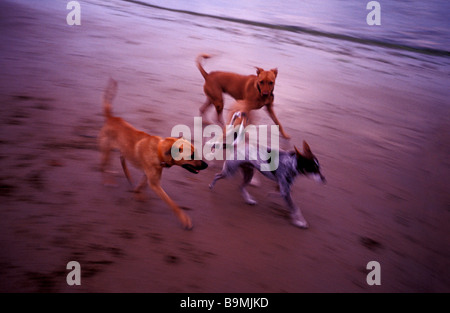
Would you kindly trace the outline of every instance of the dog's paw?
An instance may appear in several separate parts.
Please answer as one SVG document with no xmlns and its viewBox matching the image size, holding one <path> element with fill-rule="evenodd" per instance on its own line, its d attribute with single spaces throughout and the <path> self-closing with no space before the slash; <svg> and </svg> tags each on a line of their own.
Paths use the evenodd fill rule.
<svg viewBox="0 0 450 313">
<path fill-rule="evenodd" d="M 251 198 L 247 199 L 246 198 L 245 202 L 250 205 L 256 205 L 257 203 L 258 202 Z"/>
<path fill-rule="evenodd" d="M 181 212 L 181 214 L 179 216 L 180 222 L 181 220 L 182 227 L 186 230 L 191 230 L 193 229 L 193 225 L 191 220 L 189 216 Z"/>
<path fill-rule="evenodd" d="M 309 228 L 309 224 L 305 221 L 307 220 L 296 218 L 292 218 L 292 224 L 297 227 L 304 229 L 305 229 Z"/>
<path fill-rule="evenodd" d="M 183 228 L 186 230 L 192 230 L 193 228 L 193 224 L 190 218 L 187 218 L 189 219 L 185 222 L 183 222 Z"/>
<path fill-rule="evenodd" d="M 148 198 L 144 193 L 140 192 L 134 192 L 133 190 L 134 194 L 134 199 L 139 202 L 145 202 L 149 199 Z"/>
</svg>

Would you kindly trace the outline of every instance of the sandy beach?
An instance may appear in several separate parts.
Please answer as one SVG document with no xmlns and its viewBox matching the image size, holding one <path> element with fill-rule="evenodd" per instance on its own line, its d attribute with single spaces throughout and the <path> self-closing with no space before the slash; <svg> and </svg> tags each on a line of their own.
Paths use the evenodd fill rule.
<svg viewBox="0 0 450 313">
<path fill-rule="evenodd" d="M 147 292 L 154 293 L 195 292 L 282 293 L 321 292 L 450 292 L 450 147 L 449 58 L 368 45 L 166 11 L 117 0 L 81 2 L 81 25 L 68 26 L 66 1 L 7 1 L 0 2 L 1 53 L 0 116 L 0 292 Z M 162 185 L 170 197 L 187 211 L 194 223 L 193 231 L 184 231 L 168 206 L 148 188 L 145 202 L 136 201 L 121 170 L 118 153 L 112 162 L 118 187 L 103 186 L 97 136 L 103 124 L 101 98 L 109 76 L 119 82 L 118 94 L 113 104 L 114 113 L 143 131 L 166 138 L 177 123 L 192 126 L 204 100 L 203 79 L 194 63 L 199 52 L 215 55 L 203 64 L 207 71 L 224 70 L 253 75 L 255 66 L 279 69 L 275 90 L 275 110 L 291 140 L 280 139 L 281 148 L 289 150 L 306 140 L 319 160 L 328 184 L 322 185 L 300 176 L 293 186 L 293 199 L 300 207 L 311 228 L 304 230 L 291 226 L 283 198 L 271 195 L 276 185 L 260 176 L 260 186 L 248 188 L 259 204 L 247 206 L 238 191 L 239 177 L 220 181 L 212 192 L 208 186 L 223 161 L 211 161 L 207 170 L 195 175 L 177 166 L 163 171 Z M 69 286 L 66 282 L 68 261 L 81 263 L 81 286 Z M 377 261 L 381 266 L 381 286 L 371 286 L 366 283 L 369 261 Z M 264 109 L 256 113 L 258 124 L 273 124 Z M 136 182 L 141 172 L 131 169 Z M 226 97 L 226 110 L 233 100 Z"/>
</svg>

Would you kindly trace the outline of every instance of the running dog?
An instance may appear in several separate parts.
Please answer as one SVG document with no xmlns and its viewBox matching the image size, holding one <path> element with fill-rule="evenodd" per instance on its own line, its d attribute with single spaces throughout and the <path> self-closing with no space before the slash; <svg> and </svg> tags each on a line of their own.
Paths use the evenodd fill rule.
<svg viewBox="0 0 450 313">
<path fill-rule="evenodd" d="M 291 187 L 295 177 L 300 174 L 314 178 L 318 182 L 326 183 L 326 179 L 321 173 L 318 159 L 315 157 L 307 143 L 303 140 L 303 154 L 294 146 L 295 151 L 288 152 L 279 150 L 278 155 L 271 150 L 266 157 L 250 158 L 249 145 L 246 146 L 245 156 L 243 157 L 225 161 L 221 172 L 216 174 L 213 180 L 209 186 L 211 190 L 218 180 L 232 176 L 241 168 L 243 175 L 243 182 L 240 188 L 241 193 L 246 203 L 254 206 L 257 202 L 252 198 L 246 189 L 246 187 L 250 182 L 253 176 L 255 169 L 260 171 L 266 177 L 277 182 L 279 191 L 286 202 L 290 210 L 291 221 L 296 226 L 303 228 L 309 227 L 299 207 L 294 204 L 291 195 Z M 260 170 L 269 164 L 269 160 L 271 164 L 275 164 L 279 165 L 268 170 Z M 271 157 L 278 157 L 278 161 L 274 163 Z"/>
<path fill-rule="evenodd" d="M 107 167 L 109 163 L 111 149 L 118 149 L 120 152 L 120 158 L 122 167 L 125 175 L 132 186 L 133 184 L 126 163 L 127 160 L 136 167 L 144 171 L 144 175 L 142 181 L 134 190 L 136 194 L 140 193 L 147 183 L 154 192 L 171 207 L 175 214 L 181 222 L 184 228 L 191 229 L 192 225 L 191 219 L 180 208 L 165 192 L 160 185 L 161 176 L 163 168 L 169 168 L 174 165 L 178 165 L 195 174 L 202 170 L 206 169 L 208 165 L 203 160 L 194 160 L 194 146 L 187 140 L 180 138 L 153 136 L 138 130 L 121 118 L 112 115 L 111 104 L 117 92 L 117 82 L 110 78 L 104 94 L 103 101 L 103 106 L 105 118 L 105 123 L 99 134 L 99 144 L 102 155 L 101 166 L 101 170 L 104 176 L 104 183 L 108 182 L 105 176 Z"/>
<path fill-rule="evenodd" d="M 250 75 L 246 76 L 230 72 L 216 71 L 207 73 L 202 66 L 201 61 L 211 57 L 209 54 L 200 54 L 196 60 L 197 66 L 205 80 L 204 91 L 207 97 L 206 101 L 200 109 L 202 117 L 207 109 L 212 103 L 214 105 L 217 113 L 218 123 L 225 125 L 222 114 L 224 106 L 223 95 L 224 92 L 232 96 L 235 100 L 239 100 L 239 106 L 244 106 L 239 111 L 247 112 L 260 109 L 265 106 L 269 115 L 275 124 L 279 126 L 280 132 L 284 138 L 288 139 L 290 138 L 284 130 L 273 110 L 274 95 L 273 93 L 278 72 L 277 68 L 266 71 L 262 68 L 256 67 L 256 75 Z"/>
</svg>

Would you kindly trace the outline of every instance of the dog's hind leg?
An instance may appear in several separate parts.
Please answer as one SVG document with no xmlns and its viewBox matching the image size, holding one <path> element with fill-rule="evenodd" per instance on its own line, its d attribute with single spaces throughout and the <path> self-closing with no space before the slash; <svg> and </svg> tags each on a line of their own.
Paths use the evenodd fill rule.
<svg viewBox="0 0 450 313">
<path fill-rule="evenodd" d="M 223 165 L 222 171 L 216 174 L 215 175 L 213 180 L 210 184 L 208 188 L 213 189 L 214 185 L 216 184 L 217 180 L 221 179 L 226 178 L 235 174 L 239 167 L 239 165 L 232 161 L 225 161 Z"/>
<path fill-rule="evenodd" d="M 247 204 L 254 205 L 257 203 L 250 195 L 246 189 L 246 186 L 251 182 L 254 172 L 254 171 L 253 167 L 246 165 L 242 165 L 241 167 L 243 174 L 243 182 L 240 188 L 241 192 L 241 193 Z"/>
<path fill-rule="evenodd" d="M 120 155 L 120 159 L 122 167 L 122 168 L 127 179 L 131 186 L 133 186 L 133 183 L 127 166 L 125 158 L 124 159 L 123 155 Z"/>
<path fill-rule="evenodd" d="M 218 104 L 214 103 L 216 109 L 217 115 L 217 122 L 224 127 L 225 127 L 225 123 L 223 115 L 223 110 L 224 106 L 223 101 L 222 99 Z"/>
<path fill-rule="evenodd" d="M 137 187 L 133 190 L 135 197 L 136 200 L 139 201 L 145 201 L 145 197 L 142 192 L 142 190 L 147 184 L 147 180 L 148 182 L 147 176 L 144 174 L 141 181 Z"/>
<path fill-rule="evenodd" d="M 207 97 L 207 99 L 204 105 L 199 109 L 203 116 L 203 114 L 207 107 L 211 104 L 213 104 L 215 108 L 217 115 L 217 120 L 222 126 L 226 126 L 225 125 L 222 113 L 223 113 L 224 103 L 222 91 L 222 89 L 220 85 L 213 83 L 205 83 L 204 88 L 204 92 Z"/>
<path fill-rule="evenodd" d="M 227 177 L 227 176 L 224 170 L 222 170 L 222 171 L 216 174 L 215 175 L 212 182 L 209 184 L 209 188 L 212 189 L 213 189 L 217 181 L 217 180 L 222 179 Z"/>
<path fill-rule="evenodd" d="M 214 106 L 217 114 L 217 121 L 221 126 L 225 127 L 225 123 L 223 115 L 224 103 L 224 101 L 222 95 L 222 91 L 218 89 L 217 94 L 215 97 L 209 97 L 209 98 L 211 102 Z"/>
<path fill-rule="evenodd" d="M 208 96 L 205 102 L 200 108 L 199 110 L 202 117 L 203 117 L 205 113 L 208 108 L 212 103 L 209 97 Z"/>
<path fill-rule="evenodd" d="M 108 173 L 108 168 L 110 161 L 111 148 L 108 141 L 105 137 L 100 137 L 100 144 L 101 158 L 100 171 L 102 172 L 103 178 L 103 184 L 106 186 L 117 186 L 117 184 L 111 174 L 112 173 Z"/>
</svg>

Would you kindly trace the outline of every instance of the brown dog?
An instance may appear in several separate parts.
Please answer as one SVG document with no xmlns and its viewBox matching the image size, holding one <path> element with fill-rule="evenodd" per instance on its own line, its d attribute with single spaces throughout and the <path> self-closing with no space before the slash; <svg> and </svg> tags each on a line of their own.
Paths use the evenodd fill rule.
<svg viewBox="0 0 450 313">
<path fill-rule="evenodd" d="M 192 224 L 191 220 L 164 191 L 160 184 L 162 169 L 176 165 L 180 166 L 196 174 L 200 171 L 207 168 L 207 164 L 201 160 L 194 160 L 194 146 L 186 139 L 169 137 L 164 139 L 158 136 L 152 136 L 136 129 L 121 118 L 113 116 L 111 110 L 111 103 L 117 92 L 117 82 L 111 79 L 105 91 L 103 100 L 104 114 L 106 119 L 103 127 L 100 132 L 99 137 L 100 150 L 102 154 L 101 170 L 104 174 L 110 158 L 110 153 L 112 149 L 118 149 L 120 152 L 120 158 L 123 170 L 130 184 L 132 184 L 131 178 L 126 164 L 126 160 L 130 162 L 136 167 L 144 171 L 144 176 L 141 182 L 133 191 L 139 194 L 144 186 L 148 183 L 151 189 L 170 206 L 185 228 L 192 229 Z"/>
<path fill-rule="evenodd" d="M 248 113 L 250 111 L 260 109 L 265 106 L 269 115 L 276 125 L 278 125 L 282 136 L 287 139 L 290 138 L 285 132 L 275 114 L 273 109 L 275 81 L 278 73 L 278 69 L 272 69 L 268 71 L 257 67 L 257 75 L 250 75 L 246 76 L 230 72 L 216 71 L 208 73 L 205 71 L 201 64 L 202 59 L 211 58 L 206 54 L 200 54 L 196 60 L 197 65 L 201 73 L 205 80 L 204 91 L 207 97 L 206 101 L 200 109 L 202 117 L 207 109 L 212 103 L 214 105 L 218 116 L 218 122 L 224 125 L 222 113 L 224 108 L 223 93 L 224 92 L 232 96 L 235 100 L 239 100 L 239 106 L 244 106 L 244 111 Z"/>
</svg>

